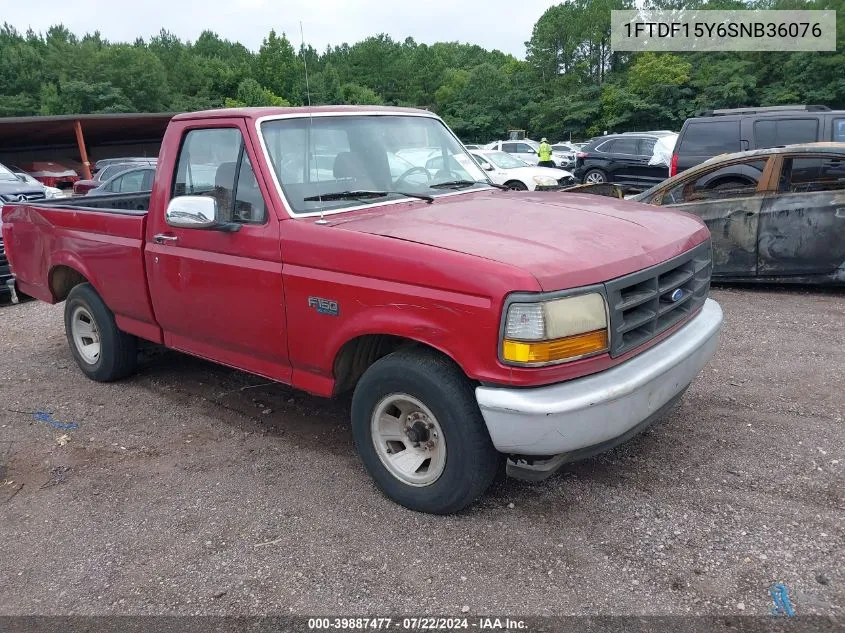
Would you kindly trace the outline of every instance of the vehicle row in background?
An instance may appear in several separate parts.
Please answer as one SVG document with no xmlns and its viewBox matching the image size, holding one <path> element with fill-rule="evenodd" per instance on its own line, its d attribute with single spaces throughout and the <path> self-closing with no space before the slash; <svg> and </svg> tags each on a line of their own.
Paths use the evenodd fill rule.
<svg viewBox="0 0 845 633">
<path fill-rule="evenodd" d="M 528 139 L 516 141 L 505 140 L 495 141 L 482 147 L 486 149 L 501 151 L 513 155 L 529 164 L 537 165 L 539 162 L 538 142 Z M 569 152 L 563 153 L 552 150 L 552 162 L 554 162 L 556 167 L 565 168 L 573 164 L 574 156 L 574 152 Z"/>
<path fill-rule="evenodd" d="M 95 166 L 95 172 L 92 179 L 78 180 L 73 186 L 73 191 L 74 195 L 83 195 L 101 186 L 121 172 L 134 168 L 141 167 L 151 167 L 154 169 L 157 162 L 156 158 L 130 158 L 125 158 L 105 159 L 97 162 Z"/>
<path fill-rule="evenodd" d="M 707 224 L 712 236 L 714 277 L 722 280 L 809 283 L 845 283 L 845 143 L 813 143 L 735 153 L 710 159 L 630 199 L 665 208 L 695 214 Z"/>
</svg>

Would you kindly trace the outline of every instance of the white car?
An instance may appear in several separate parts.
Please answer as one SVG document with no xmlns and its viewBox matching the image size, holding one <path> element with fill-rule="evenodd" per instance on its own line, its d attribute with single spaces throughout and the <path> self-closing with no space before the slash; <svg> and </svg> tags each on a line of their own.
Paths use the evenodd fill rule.
<svg viewBox="0 0 845 633">
<path fill-rule="evenodd" d="M 492 182 L 496 184 L 503 185 L 513 190 L 527 190 L 531 191 L 557 188 L 576 185 L 574 177 L 570 172 L 561 169 L 541 167 L 530 165 L 510 154 L 495 150 L 477 150 L 469 152 L 485 171 Z"/>
</svg>

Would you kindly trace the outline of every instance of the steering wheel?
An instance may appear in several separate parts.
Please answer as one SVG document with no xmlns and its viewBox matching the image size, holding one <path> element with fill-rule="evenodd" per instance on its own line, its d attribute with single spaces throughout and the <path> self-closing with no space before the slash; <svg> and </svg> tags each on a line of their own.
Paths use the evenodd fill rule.
<svg viewBox="0 0 845 633">
<path fill-rule="evenodd" d="M 398 187 L 401 182 L 405 179 L 411 175 L 415 173 L 420 173 L 424 174 L 426 178 L 426 182 L 429 183 L 431 179 L 431 175 L 426 168 L 419 166 L 413 166 L 400 175 L 396 180 L 394 184 Z"/>
</svg>

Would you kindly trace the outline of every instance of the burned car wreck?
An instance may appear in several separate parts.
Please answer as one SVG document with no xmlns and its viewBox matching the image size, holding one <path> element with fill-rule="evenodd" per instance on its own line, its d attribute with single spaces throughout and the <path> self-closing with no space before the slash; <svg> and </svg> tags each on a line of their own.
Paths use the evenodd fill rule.
<svg viewBox="0 0 845 633">
<path fill-rule="evenodd" d="M 845 143 L 813 143 L 727 154 L 713 158 L 629 199 L 697 215 L 706 223 L 712 234 L 714 278 L 724 281 L 830 284 L 845 284 Z"/>
</svg>

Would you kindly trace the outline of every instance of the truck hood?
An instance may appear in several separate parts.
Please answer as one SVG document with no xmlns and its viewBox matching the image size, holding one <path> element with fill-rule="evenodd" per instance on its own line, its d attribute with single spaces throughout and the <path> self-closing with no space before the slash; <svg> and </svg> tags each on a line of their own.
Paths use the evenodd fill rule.
<svg viewBox="0 0 845 633">
<path fill-rule="evenodd" d="M 487 259 L 520 268 L 534 276 L 543 290 L 556 290 L 603 282 L 670 259 L 710 237 L 706 226 L 696 217 L 682 213 L 662 211 L 648 205 L 588 194 L 504 192 L 471 193 L 439 198 L 432 204 L 392 205 L 372 208 L 337 217 L 330 223 L 337 228 L 424 244 Z"/>
</svg>

